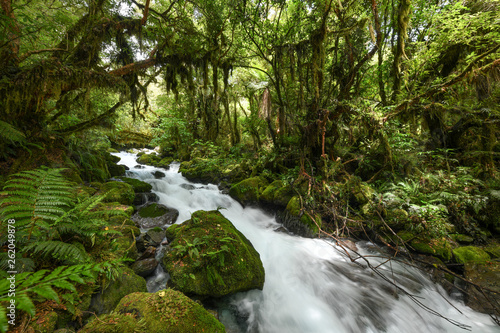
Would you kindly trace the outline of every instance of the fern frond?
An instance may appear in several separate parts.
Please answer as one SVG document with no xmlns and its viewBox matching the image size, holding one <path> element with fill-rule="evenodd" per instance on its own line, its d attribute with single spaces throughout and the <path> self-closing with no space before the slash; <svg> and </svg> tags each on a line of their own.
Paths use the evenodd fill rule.
<svg viewBox="0 0 500 333">
<path fill-rule="evenodd" d="M 0 137 L 5 140 L 9 140 L 13 143 L 25 143 L 26 141 L 26 137 L 24 133 L 10 124 L 6 122 L 0 120 Z"/>
<path fill-rule="evenodd" d="M 41 241 L 43 242 L 38 242 L 27 245 L 24 247 L 24 251 L 32 253 L 41 255 L 45 257 L 51 257 L 57 260 L 75 259 L 82 262 L 85 261 L 85 256 L 82 250 L 76 245 L 59 241 Z"/>
</svg>

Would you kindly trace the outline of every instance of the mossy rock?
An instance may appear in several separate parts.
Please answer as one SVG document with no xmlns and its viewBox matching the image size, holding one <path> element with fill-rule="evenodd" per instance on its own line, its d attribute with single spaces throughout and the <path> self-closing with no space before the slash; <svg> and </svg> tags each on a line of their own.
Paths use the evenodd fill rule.
<svg viewBox="0 0 500 333">
<path fill-rule="evenodd" d="M 110 224 L 122 224 L 125 218 L 130 218 L 134 211 L 134 207 L 129 205 L 125 205 L 118 202 L 108 202 L 104 203 L 101 203 L 96 209 L 104 212 L 108 211 L 110 213 L 103 213 L 106 220 L 110 221 Z M 116 211 L 120 211 L 123 213 L 117 216 Z"/>
<path fill-rule="evenodd" d="M 181 225 L 179 224 L 173 224 L 166 229 L 165 233 L 168 240 L 171 241 L 175 238 L 177 233 L 180 229 Z"/>
<path fill-rule="evenodd" d="M 492 257 L 490 258 L 500 258 L 500 246 L 498 245 L 490 245 L 483 249 Z"/>
<path fill-rule="evenodd" d="M 152 165 L 154 165 L 160 162 L 161 158 L 155 153 L 150 153 L 152 154 L 144 154 L 140 156 L 137 158 L 137 162 L 141 164 Z"/>
<path fill-rule="evenodd" d="M 470 236 L 461 234 L 453 234 L 449 236 L 456 242 L 460 244 L 463 244 L 468 245 L 473 243 L 474 242 L 474 238 Z"/>
<path fill-rule="evenodd" d="M 319 231 L 318 225 L 321 229 L 322 223 L 321 215 L 316 214 L 311 215 L 304 213 L 301 209 L 301 205 L 299 196 L 294 196 L 288 203 L 284 212 L 278 215 L 278 219 L 287 229 L 296 234 L 305 237 L 313 237 L 317 235 Z"/>
<path fill-rule="evenodd" d="M 157 333 L 199 333 L 203 332 L 210 333 L 221 333 L 225 332 L 224 325 L 218 321 L 215 317 L 200 305 L 181 293 L 171 289 L 167 289 L 152 293 L 135 293 L 125 296 L 118 305 L 115 310 L 116 313 L 126 315 L 132 318 L 140 318 L 144 323 L 144 328 L 140 332 Z"/>
<path fill-rule="evenodd" d="M 361 179 L 355 176 L 352 176 L 345 185 L 350 194 L 349 198 L 352 203 L 357 207 L 361 207 L 369 202 L 373 198 L 376 193 L 370 186 L 362 182 Z"/>
<path fill-rule="evenodd" d="M 107 287 L 92 296 L 91 304 L 89 310 L 98 314 L 109 313 L 113 310 L 124 296 L 136 292 L 147 292 L 146 281 L 143 277 L 139 276 L 129 267 L 121 267 L 122 272 L 118 275 L 114 281 L 111 281 Z"/>
<path fill-rule="evenodd" d="M 125 258 L 129 259 L 136 260 L 138 256 L 138 251 L 133 235 L 128 234 L 124 234 L 123 236 L 118 237 L 114 239 L 111 245 L 112 249 L 112 255 L 117 259 Z"/>
<path fill-rule="evenodd" d="M 219 165 L 214 164 L 210 159 L 199 158 L 195 158 L 190 161 L 186 161 L 181 163 L 179 170 L 183 176 L 192 181 L 204 183 L 217 183 L 221 180 L 222 176 L 221 172 L 219 169 Z"/>
<path fill-rule="evenodd" d="M 139 209 L 138 213 L 142 218 L 152 217 L 152 218 L 161 216 L 168 212 L 168 208 L 163 205 L 153 203 L 151 204 L 146 206 Z"/>
<path fill-rule="evenodd" d="M 481 226 L 487 228 L 492 232 L 496 234 L 500 234 L 500 190 L 489 190 L 487 194 L 488 198 L 487 205 L 482 211 L 481 218 L 480 217 Z"/>
<path fill-rule="evenodd" d="M 134 263 L 131 267 L 136 274 L 143 277 L 147 277 L 154 273 L 158 265 L 158 261 L 154 258 L 146 258 L 148 259 L 139 260 Z"/>
<path fill-rule="evenodd" d="M 244 205 L 253 204 L 258 204 L 259 200 L 261 194 L 265 189 L 268 185 L 268 181 L 263 178 L 259 177 L 253 177 L 244 180 L 232 186 L 229 191 L 229 195 L 239 202 Z"/>
<path fill-rule="evenodd" d="M 34 330 L 34 332 L 39 333 L 52 333 L 56 329 L 57 321 L 59 316 L 57 312 L 53 311 L 45 312 L 39 313 L 31 320 L 30 328 Z"/>
<path fill-rule="evenodd" d="M 470 262 L 484 262 L 490 260 L 490 257 L 487 252 L 482 249 L 478 247 L 472 246 L 466 246 L 453 249 L 453 254 L 457 263 L 464 264 Z"/>
<path fill-rule="evenodd" d="M 144 321 L 139 321 L 135 316 L 123 314 L 112 313 L 108 314 L 102 315 L 97 318 L 95 318 L 84 326 L 78 333 L 130 333 L 145 332 L 145 325 Z"/>
<path fill-rule="evenodd" d="M 121 180 L 130 185 L 133 187 L 135 193 L 141 193 L 150 192 L 152 189 L 152 185 L 143 181 L 137 179 L 126 177 L 120 177 Z"/>
<path fill-rule="evenodd" d="M 165 157 L 156 163 L 155 166 L 160 167 L 167 169 L 169 169 L 170 165 L 171 164 L 176 160 L 172 157 Z"/>
<path fill-rule="evenodd" d="M 289 185 L 284 185 L 281 180 L 275 180 L 265 188 L 260 197 L 260 200 L 265 204 L 270 204 L 275 206 L 286 207 L 288 203 L 292 198 L 294 196 L 292 187 Z"/>
<path fill-rule="evenodd" d="M 443 238 L 444 239 L 415 239 L 410 242 L 411 247 L 412 247 L 418 252 L 427 255 L 434 256 L 448 263 L 452 258 L 452 249 L 451 245 L 447 240 Z"/>
<path fill-rule="evenodd" d="M 185 222 L 175 231 L 174 238 L 169 242 L 172 250 L 164 254 L 163 264 L 171 277 L 170 284 L 176 289 L 190 295 L 219 297 L 246 290 L 263 288 L 265 273 L 259 254 L 247 238 L 240 232 L 219 211 L 198 211 L 193 213 L 191 219 Z"/>
<path fill-rule="evenodd" d="M 112 164 L 108 164 L 108 170 L 110 174 L 110 177 L 115 177 L 124 176 L 126 172 L 126 166 L 122 165 Z"/>
<path fill-rule="evenodd" d="M 110 191 L 106 197 L 103 201 L 106 202 L 118 202 L 125 205 L 132 205 L 135 197 L 135 193 L 133 187 L 125 182 L 115 181 L 111 181 L 102 185 L 100 189 L 103 193 Z"/>
</svg>

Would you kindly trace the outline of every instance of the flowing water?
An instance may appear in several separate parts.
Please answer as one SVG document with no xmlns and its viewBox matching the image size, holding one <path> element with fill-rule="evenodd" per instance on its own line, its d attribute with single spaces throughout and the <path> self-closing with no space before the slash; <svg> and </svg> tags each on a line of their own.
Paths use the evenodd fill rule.
<svg viewBox="0 0 500 333">
<path fill-rule="evenodd" d="M 393 261 L 386 264 L 379 251 L 370 243 L 357 243 L 360 253 L 368 256 L 372 266 L 379 266 L 377 272 L 367 267 L 366 262 L 362 259 L 353 264 L 344 252 L 327 240 L 303 238 L 276 231 L 280 226 L 272 216 L 256 208 L 243 208 L 240 204 L 211 184 L 207 185 L 191 183 L 178 172 L 179 164 L 172 164 L 169 170 L 146 166 L 142 169 L 133 168 L 137 165 L 135 153 L 115 153 L 122 159 L 119 163 L 129 166 L 128 176 L 137 178 L 152 184 L 153 190 L 159 197 L 159 203 L 179 210 L 178 224 L 188 219 L 196 210 L 214 210 L 218 208 L 252 243 L 260 255 L 266 274 L 264 288 L 236 294 L 226 299 L 219 309 L 219 317 L 229 332 L 272 333 L 330 333 L 407 332 L 411 333 L 460 332 L 470 331 L 479 333 L 500 332 L 500 328 L 488 316 L 474 311 L 467 307 L 459 300 L 449 298 L 443 289 L 418 270 Z M 148 279 L 148 290 L 155 291 L 164 288 L 168 275 L 159 267 L 155 275 Z M 165 177 L 156 180 L 151 173 L 158 170 L 164 171 Z M 406 291 L 399 291 L 389 281 L 395 282 Z"/>
</svg>

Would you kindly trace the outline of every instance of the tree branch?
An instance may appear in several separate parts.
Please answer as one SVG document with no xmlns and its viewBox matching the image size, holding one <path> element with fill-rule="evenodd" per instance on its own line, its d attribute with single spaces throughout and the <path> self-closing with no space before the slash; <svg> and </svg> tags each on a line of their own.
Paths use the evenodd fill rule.
<svg viewBox="0 0 500 333">
<path fill-rule="evenodd" d="M 63 135 L 67 135 L 80 131 L 84 130 L 90 127 L 94 126 L 99 122 L 115 113 L 120 106 L 124 104 L 124 102 L 119 101 L 121 102 L 118 102 L 112 107 L 107 111 L 100 115 L 90 120 L 82 122 L 78 124 L 71 126 L 67 128 L 56 131 L 59 134 Z"/>
</svg>

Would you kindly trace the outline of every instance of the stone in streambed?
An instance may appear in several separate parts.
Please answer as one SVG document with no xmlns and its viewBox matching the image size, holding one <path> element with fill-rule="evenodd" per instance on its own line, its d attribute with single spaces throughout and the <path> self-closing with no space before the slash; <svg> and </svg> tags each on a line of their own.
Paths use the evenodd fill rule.
<svg viewBox="0 0 500 333">
<path fill-rule="evenodd" d="M 134 263 L 131 267 L 136 274 L 143 277 L 147 277 L 154 273 L 155 270 L 158 264 L 158 261 L 154 258 L 146 258 L 148 259 L 139 260 Z"/>
<path fill-rule="evenodd" d="M 264 284 L 265 272 L 258 253 L 248 239 L 240 232 L 219 211 L 198 211 L 193 213 L 191 219 L 180 225 L 173 225 L 167 229 L 166 234 L 172 250 L 164 254 L 163 263 L 171 278 L 169 282 L 174 288 L 190 295 L 213 297 L 220 297 L 237 292 L 253 289 L 262 289 Z"/>
</svg>

